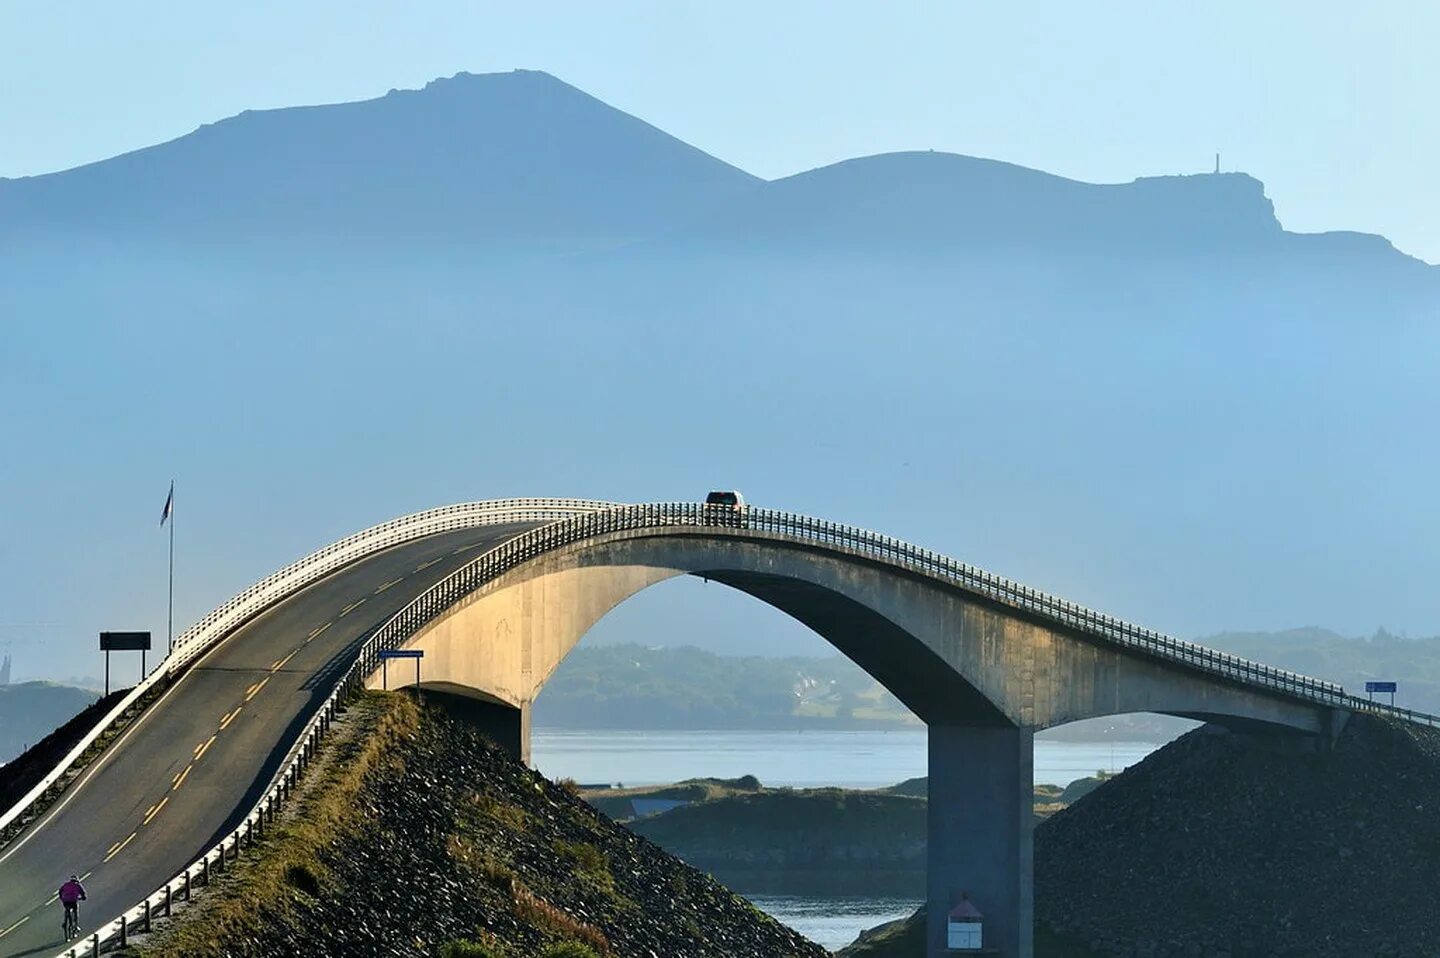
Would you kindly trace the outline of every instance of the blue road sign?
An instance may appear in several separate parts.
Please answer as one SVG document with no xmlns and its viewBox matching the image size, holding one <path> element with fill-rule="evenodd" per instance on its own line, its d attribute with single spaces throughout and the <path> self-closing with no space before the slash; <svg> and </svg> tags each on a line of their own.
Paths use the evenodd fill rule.
<svg viewBox="0 0 1440 958">
<path fill-rule="evenodd" d="M 382 659 L 419 659 L 424 657 L 424 651 L 419 649 L 402 649 L 398 650 L 381 650 L 378 656 Z"/>
<path fill-rule="evenodd" d="M 1367 693 L 1395 693 L 1397 690 L 1397 682 L 1393 681 L 1367 681 L 1365 689 Z"/>
</svg>

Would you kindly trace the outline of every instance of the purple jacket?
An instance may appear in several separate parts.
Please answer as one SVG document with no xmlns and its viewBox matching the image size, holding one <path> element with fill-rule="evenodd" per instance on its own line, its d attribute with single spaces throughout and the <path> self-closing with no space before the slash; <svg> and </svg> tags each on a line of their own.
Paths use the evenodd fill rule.
<svg viewBox="0 0 1440 958">
<path fill-rule="evenodd" d="M 63 884 L 59 889 L 58 896 L 61 902 L 66 905 L 70 905 L 86 898 L 86 894 L 82 885 L 77 881 L 71 880 Z"/>
</svg>

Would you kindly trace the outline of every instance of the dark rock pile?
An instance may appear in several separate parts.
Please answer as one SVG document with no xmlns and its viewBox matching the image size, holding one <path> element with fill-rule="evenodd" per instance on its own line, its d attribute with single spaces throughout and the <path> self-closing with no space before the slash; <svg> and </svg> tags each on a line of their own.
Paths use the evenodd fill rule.
<svg viewBox="0 0 1440 958">
<path fill-rule="evenodd" d="M 319 853 L 323 874 L 317 877 L 301 869 L 291 876 L 284 906 L 264 915 L 224 947 L 223 953 L 261 958 L 298 955 L 434 956 L 448 940 L 484 940 L 503 955 L 528 958 L 560 939 L 588 941 L 597 953 L 632 958 L 817 958 L 828 953 L 760 913 L 714 881 L 603 817 L 578 797 L 516 763 L 473 728 L 432 703 L 415 733 L 365 779 L 344 834 Z"/>
<path fill-rule="evenodd" d="M 1172 744 L 1039 827 L 1035 850 L 1037 919 L 1056 935 L 1105 958 L 1292 958 L 1437 958 L 1440 954 L 1440 910 L 1434 903 L 1440 884 L 1440 730 L 1404 727 L 1356 715 L 1332 751 L 1299 751 L 1292 740 L 1194 732 Z"/>
<path fill-rule="evenodd" d="M 1440 732 L 1355 716 L 1332 751 L 1305 750 L 1293 739 L 1193 732 L 1157 752 L 1038 827 L 1035 839 L 1036 958 L 1440 958 L 1440 910 L 1434 902 L 1440 886 Z M 923 953 L 922 914 L 844 950 L 846 958 L 919 958 Z"/>
</svg>

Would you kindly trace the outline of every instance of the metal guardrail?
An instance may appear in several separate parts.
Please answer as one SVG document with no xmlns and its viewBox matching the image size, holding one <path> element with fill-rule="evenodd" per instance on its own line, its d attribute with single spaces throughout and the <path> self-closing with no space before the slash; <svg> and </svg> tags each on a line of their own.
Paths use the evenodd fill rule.
<svg viewBox="0 0 1440 958">
<path fill-rule="evenodd" d="M 220 606 L 177 636 L 173 649 L 155 670 L 126 695 L 45 777 L 0 818 L 0 835 L 16 822 L 23 826 L 33 817 L 32 809 L 53 788 L 67 786 L 74 776 L 70 774 L 86 751 L 121 719 L 143 696 L 158 684 L 180 673 L 238 626 L 283 599 L 340 568 L 383 549 L 435 533 L 511 521 L 548 521 L 612 507 L 616 504 L 596 500 L 536 499 L 482 501 L 441 507 L 394 519 L 347 537 L 302 558 L 259 581 Z"/>
<path fill-rule="evenodd" d="M 394 647 L 469 592 L 523 562 L 547 552 L 582 540 L 613 533 L 670 530 L 677 526 L 708 527 L 727 530 L 728 534 L 762 533 L 858 555 L 947 582 L 966 591 L 1063 627 L 1221 678 L 1324 706 L 1384 714 L 1421 724 L 1440 725 L 1440 717 L 1381 705 L 1346 693 L 1341 686 L 1287 670 L 1276 668 L 1140 627 L 892 537 L 798 514 L 748 507 L 738 511 L 692 503 L 665 503 L 619 507 L 544 526 L 518 536 L 475 559 L 418 597 L 383 626 L 362 651 L 361 666 L 378 668 L 378 650 Z"/>
<path fill-rule="evenodd" d="M 126 943 L 131 933 L 149 930 L 153 917 L 168 915 L 175 900 L 187 900 L 196 883 L 207 884 L 212 873 L 223 871 L 242 849 L 260 837 L 292 794 L 294 787 L 344 704 L 379 666 L 379 652 L 398 647 L 468 594 L 531 560 L 573 544 L 617 533 L 674 533 L 677 526 L 738 536 L 760 534 L 862 557 L 936 579 L 1043 620 L 1222 678 L 1329 707 L 1373 713 L 1425 725 L 1440 725 L 1440 717 L 1382 705 L 1346 693 L 1340 686 L 1210 649 L 1131 624 L 888 536 L 800 515 L 750 507 L 739 513 L 692 503 L 660 503 L 581 512 L 522 533 L 480 555 L 421 594 L 372 633 L 324 703 L 302 731 L 267 790 L 237 828 L 171 880 L 81 944 L 59 952 L 53 958 L 83 958 Z"/>
</svg>

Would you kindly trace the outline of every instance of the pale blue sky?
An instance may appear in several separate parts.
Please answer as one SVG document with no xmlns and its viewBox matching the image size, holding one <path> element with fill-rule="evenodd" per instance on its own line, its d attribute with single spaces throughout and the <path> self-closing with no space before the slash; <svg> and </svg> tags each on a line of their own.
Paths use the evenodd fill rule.
<svg viewBox="0 0 1440 958">
<path fill-rule="evenodd" d="M 366 98 L 463 70 L 543 69 L 752 172 L 772 178 L 862 153 L 928 148 L 994 157 L 1096 182 L 1206 169 L 1219 149 L 1224 166 L 1263 178 L 1285 226 L 1298 230 L 1354 229 L 1385 234 L 1406 251 L 1440 263 L 1440 195 L 1426 173 L 1440 166 L 1440 127 L 1434 116 L 1440 83 L 1440 3 L 1251 2 L 1078 4 L 657 2 L 616 4 L 531 2 L 525 4 L 324 2 L 62 4 L 11 0 L 0 7 L 0 176 L 16 176 L 65 168 L 180 135 L 199 125 L 246 109 Z"/>
</svg>

